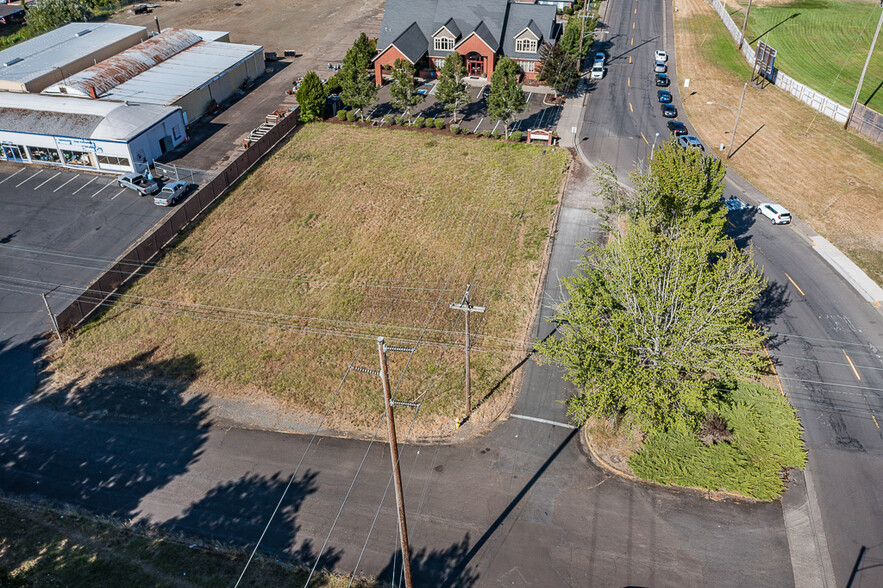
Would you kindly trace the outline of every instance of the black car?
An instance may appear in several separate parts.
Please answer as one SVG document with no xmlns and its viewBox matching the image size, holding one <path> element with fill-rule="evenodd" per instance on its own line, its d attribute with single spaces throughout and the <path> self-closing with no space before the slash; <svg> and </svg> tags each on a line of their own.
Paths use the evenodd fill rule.
<svg viewBox="0 0 883 588">
<path fill-rule="evenodd" d="M 677 111 L 675 107 L 670 104 L 662 104 L 661 107 L 662 115 L 667 118 L 673 118 L 677 117 Z"/>
<path fill-rule="evenodd" d="M 688 134 L 688 130 L 684 123 L 677 121 L 668 121 L 667 125 L 671 133 L 676 136 L 679 136 Z"/>
<path fill-rule="evenodd" d="M 655 83 L 657 86 L 666 87 L 669 85 L 670 81 L 666 73 L 659 73 L 655 75 Z"/>
<path fill-rule="evenodd" d="M 670 92 L 666 90 L 657 91 L 658 102 L 667 104 L 672 102 L 672 96 Z"/>
</svg>

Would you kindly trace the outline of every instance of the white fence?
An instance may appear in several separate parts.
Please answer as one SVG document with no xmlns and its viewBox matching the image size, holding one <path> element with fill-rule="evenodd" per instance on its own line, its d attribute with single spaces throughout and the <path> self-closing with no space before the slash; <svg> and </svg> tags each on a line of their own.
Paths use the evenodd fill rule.
<svg viewBox="0 0 883 588">
<path fill-rule="evenodd" d="M 780 88 L 824 115 L 840 123 L 845 123 L 849 113 L 849 106 L 844 106 L 822 94 L 795 80 L 791 77 L 774 68 L 773 73 L 773 83 Z M 719 0 L 711 0 L 712 5 L 737 44 L 740 36 L 740 27 L 733 21 L 726 8 Z M 850 123 L 850 127 L 878 142 L 883 142 L 883 134 L 873 126 L 854 124 L 855 115 Z M 755 50 L 745 41 L 742 46 L 742 52 L 749 64 L 753 65 L 755 58 Z M 883 119 L 879 114 L 878 118 Z"/>
</svg>

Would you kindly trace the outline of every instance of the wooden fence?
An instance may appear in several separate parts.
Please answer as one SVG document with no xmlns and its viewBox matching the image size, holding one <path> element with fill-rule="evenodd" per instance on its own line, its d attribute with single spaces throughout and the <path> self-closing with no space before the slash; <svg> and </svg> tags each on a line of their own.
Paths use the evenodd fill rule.
<svg viewBox="0 0 883 588">
<path fill-rule="evenodd" d="M 200 188 L 159 225 L 126 251 L 115 263 L 88 286 L 85 291 L 57 316 L 59 328 L 63 330 L 71 329 L 84 321 L 126 282 L 139 276 L 144 265 L 156 258 L 165 246 L 186 227 L 216 202 L 238 179 L 296 127 L 298 116 L 298 108 L 284 118 L 265 135 L 250 146 L 208 183 Z"/>
</svg>

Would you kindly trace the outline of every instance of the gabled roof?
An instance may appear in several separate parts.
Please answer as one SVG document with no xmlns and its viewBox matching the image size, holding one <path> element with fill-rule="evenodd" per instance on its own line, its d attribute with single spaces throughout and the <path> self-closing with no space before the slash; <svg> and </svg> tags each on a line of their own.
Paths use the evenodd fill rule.
<svg viewBox="0 0 883 588">
<path fill-rule="evenodd" d="M 558 31 L 555 21 L 556 7 L 552 5 L 546 5 L 519 3 L 511 3 L 502 44 L 503 54 L 514 59 L 539 59 L 539 46 L 545 42 L 554 42 Z M 531 30 L 540 40 L 537 53 L 531 53 L 515 52 L 515 38 L 526 29 Z"/>
<path fill-rule="evenodd" d="M 396 47 L 412 64 L 415 63 L 427 52 L 428 42 L 417 23 L 415 21 L 390 44 Z"/>
<path fill-rule="evenodd" d="M 455 46 L 455 50 L 458 47 L 473 35 L 477 36 L 483 41 L 495 52 L 499 49 L 499 44 L 497 40 L 493 35 L 483 20 L 477 24 L 471 32 L 463 37 L 463 39 Z"/>
<path fill-rule="evenodd" d="M 446 29 L 453 35 L 455 39 L 461 37 L 461 32 L 454 19 L 455 18 L 451 18 L 446 22 L 434 32 L 432 36 L 434 37 L 439 34 L 442 29 Z"/>
</svg>

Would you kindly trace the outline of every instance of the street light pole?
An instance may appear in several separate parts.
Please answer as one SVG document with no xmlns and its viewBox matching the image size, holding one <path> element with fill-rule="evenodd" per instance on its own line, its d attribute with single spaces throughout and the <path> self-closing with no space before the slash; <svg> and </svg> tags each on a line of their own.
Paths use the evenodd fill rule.
<svg viewBox="0 0 883 588">
<path fill-rule="evenodd" d="M 650 158 L 652 161 L 656 142 L 657 142 L 660 133 L 658 131 L 655 135 L 654 141 L 652 146 L 651 147 L 651 154 Z"/>
<path fill-rule="evenodd" d="M 732 149 L 741 112 L 747 87 L 747 82 L 743 85 L 743 90 L 738 109 L 736 115 L 733 131 L 732 131 L 730 144 L 727 153 L 726 157 L 728 160 L 731 156 Z"/>
</svg>

